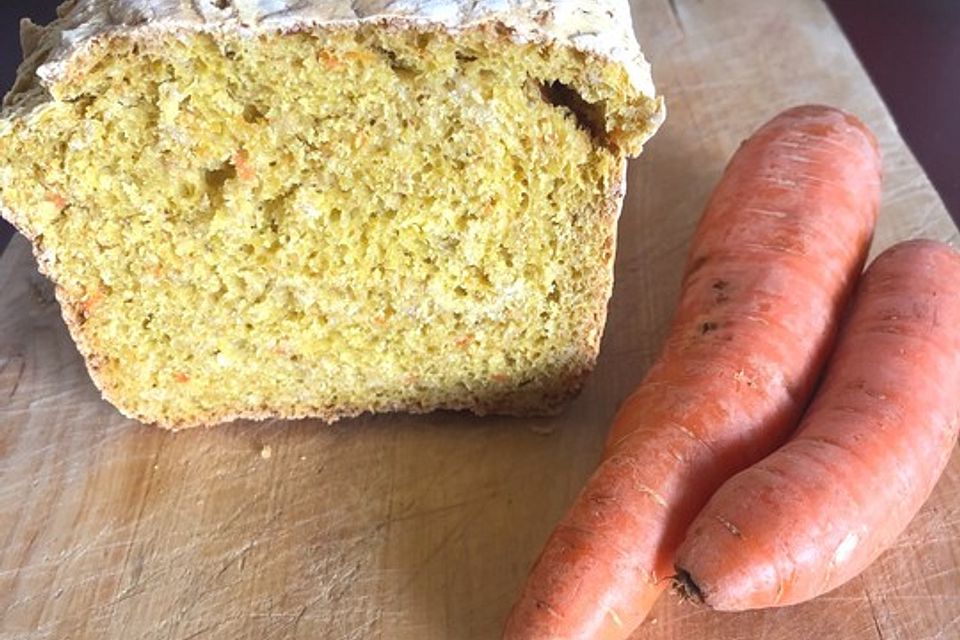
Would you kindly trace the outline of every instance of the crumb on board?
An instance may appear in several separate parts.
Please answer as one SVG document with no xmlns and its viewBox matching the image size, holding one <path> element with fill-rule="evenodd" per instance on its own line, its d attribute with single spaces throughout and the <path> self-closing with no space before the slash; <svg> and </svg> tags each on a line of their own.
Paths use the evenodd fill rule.
<svg viewBox="0 0 960 640">
<path fill-rule="evenodd" d="M 537 435 L 544 436 L 548 436 L 553 434 L 556 430 L 556 425 L 552 424 L 541 425 L 539 424 L 535 424 L 528 427 L 530 431 Z"/>
<path fill-rule="evenodd" d="M 264 445 L 261 449 L 260 454 L 261 458 L 265 459 L 270 459 L 272 456 L 272 447 L 269 445 Z"/>
</svg>

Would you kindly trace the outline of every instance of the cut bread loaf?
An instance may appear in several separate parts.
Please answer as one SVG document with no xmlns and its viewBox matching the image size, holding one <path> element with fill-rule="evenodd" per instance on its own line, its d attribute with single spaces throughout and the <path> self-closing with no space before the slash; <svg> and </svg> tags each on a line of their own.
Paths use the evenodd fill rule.
<svg viewBox="0 0 960 640">
<path fill-rule="evenodd" d="M 32 242 L 41 270 L 53 280 L 67 324 L 102 395 L 126 415 L 170 429 L 247 418 L 318 416 L 328 421 L 366 411 L 468 409 L 478 413 L 537 414 L 550 412 L 577 390 L 596 358 L 611 290 L 616 223 L 624 193 L 625 157 L 638 154 L 665 114 L 633 34 L 627 0 L 73 0 L 60 7 L 60 18 L 47 27 L 23 24 L 24 63 L 0 119 L 0 207 Z"/>
</svg>

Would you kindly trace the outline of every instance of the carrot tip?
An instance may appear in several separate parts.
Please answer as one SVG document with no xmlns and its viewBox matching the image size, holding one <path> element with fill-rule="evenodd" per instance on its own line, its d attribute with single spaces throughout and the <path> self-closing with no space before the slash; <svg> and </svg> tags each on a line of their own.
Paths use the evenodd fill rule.
<svg viewBox="0 0 960 640">
<path fill-rule="evenodd" d="M 685 601 L 690 601 L 697 605 L 704 605 L 704 597 L 700 588 L 695 582 L 690 574 L 686 571 L 679 568 L 673 579 L 673 590 Z"/>
</svg>

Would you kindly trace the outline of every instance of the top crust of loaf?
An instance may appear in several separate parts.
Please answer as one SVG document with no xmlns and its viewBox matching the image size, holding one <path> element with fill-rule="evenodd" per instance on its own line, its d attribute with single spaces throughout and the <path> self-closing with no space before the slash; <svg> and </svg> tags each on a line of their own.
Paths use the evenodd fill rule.
<svg viewBox="0 0 960 640">
<path fill-rule="evenodd" d="M 664 118 L 663 101 L 656 96 L 650 70 L 632 30 L 632 20 L 628 0 L 67 0 L 58 9 L 59 19 L 42 28 L 25 19 L 20 26 L 24 57 L 15 86 L 3 101 L 3 119 L 21 117 L 51 99 L 47 88 L 64 78 L 70 62 L 102 38 L 118 33 L 144 35 L 177 32 L 232 32 L 254 35 L 267 32 L 286 32 L 317 28 L 348 28 L 364 23 L 441 28 L 452 34 L 473 29 L 494 28 L 516 42 L 553 42 L 622 66 L 637 95 L 647 97 L 653 106 L 646 138 L 652 136 Z M 629 152 L 639 153 L 639 144 Z"/>
</svg>

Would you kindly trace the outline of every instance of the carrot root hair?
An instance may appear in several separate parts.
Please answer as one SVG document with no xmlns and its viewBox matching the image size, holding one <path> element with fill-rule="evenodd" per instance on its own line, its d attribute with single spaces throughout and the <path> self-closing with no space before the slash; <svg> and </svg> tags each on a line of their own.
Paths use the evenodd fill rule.
<svg viewBox="0 0 960 640">
<path fill-rule="evenodd" d="M 678 569 L 677 573 L 673 578 L 673 591 L 680 596 L 682 600 L 691 602 L 699 606 L 704 604 L 705 600 L 703 593 L 692 577 L 686 570 Z"/>
</svg>

